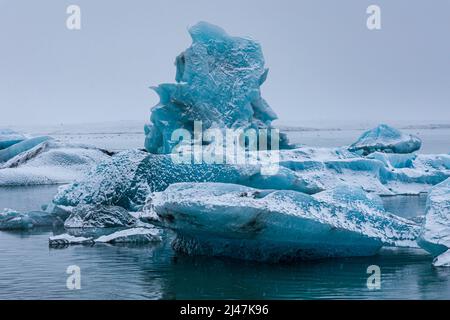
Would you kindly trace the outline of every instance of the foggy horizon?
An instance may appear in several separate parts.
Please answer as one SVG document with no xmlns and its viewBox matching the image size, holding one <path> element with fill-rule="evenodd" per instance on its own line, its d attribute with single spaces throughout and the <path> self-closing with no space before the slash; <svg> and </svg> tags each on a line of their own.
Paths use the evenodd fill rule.
<svg viewBox="0 0 450 320">
<path fill-rule="evenodd" d="M 340 4 L 327 1 L 282 1 L 278 3 L 252 0 L 240 3 L 240 9 L 235 11 L 237 0 L 221 3 L 199 0 L 184 4 L 171 1 L 139 1 L 121 4 L 104 1 L 42 1 L 35 3 L 20 1 L 0 1 L 0 36 L 2 40 L 0 86 L 1 126 L 96 123 L 126 121 L 148 122 L 151 108 L 158 102 L 158 96 L 148 87 L 168 82 L 175 82 L 175 57 L 189 46 L 191 41 L 187 28 L 199 21 L 205 21 L 222 26 L 230 35 L 254 38 L 261 43 L 269 72 L 266 83 L 262 87 L 262 95 L 278 115 L 280 124 L 303 126 L 318 123 L 446 123 L 450 123 L 450 64 L 448 60 L 450 49 L 448 39 L 450 3 L 445 1 L 429 3 L 413 3 L 406 1 L 349 1 Z M 381 7 L 382 30 L 371 31 L 366 28 L 366 7 L 374 3 Z M 66 9 L 72 3 L 81 7 L 82 27 L 80 31 L 68 30 L 65 24 L 67 18 Z"/>
</svg>

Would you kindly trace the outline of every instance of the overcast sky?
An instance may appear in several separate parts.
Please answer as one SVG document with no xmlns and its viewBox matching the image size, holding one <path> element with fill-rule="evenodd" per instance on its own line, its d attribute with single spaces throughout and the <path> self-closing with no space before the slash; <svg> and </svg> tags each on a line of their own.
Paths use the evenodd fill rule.
<svg viewBox="0 0 450 320">
<path fill-rule="evenodd" d="M 262 89 L 263 94 L 284 123 L 305 125 L 308 121 L 363 121 L 367 119 L 382 122 L 397 120 L 416 122 L 450 122 L 450 0 L 389 1 L 381 0 L 310 0 L 306 1 L 292 0 L 149 0 L 145 1 L 71 0 L 0 0 L 0 125 L 49 124 L 148 119 L 151 107 L 157 103 L 157 96 L 147 87 L 164 82 L 175 82 L 174 57 L 190 45 L 187 27 L 203 20 L 220 25 L 232 35 L 251 36 L 262 44 L 269 76 Z M 81 7 L 82 30 L 72 32 L 66 28 L 66 7 L 74 3 Z M 381 30 L 371 31 L 366 28 L 366 9 L 371 3 L 381 6 Z"/>
</svg>

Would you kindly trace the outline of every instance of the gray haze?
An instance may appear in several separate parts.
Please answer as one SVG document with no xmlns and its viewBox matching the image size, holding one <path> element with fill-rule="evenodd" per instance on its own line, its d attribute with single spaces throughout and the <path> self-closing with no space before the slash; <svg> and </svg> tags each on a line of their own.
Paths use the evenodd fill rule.
<svg viewBox="0 0 450 320">
<path fill-rule="evenodd" d="M 0 0 L 0 125 L 69 123 L 126 120 L 148 120 L 150 108 L 157 103 L 157 96 L 147 87 L 164 82 L 173 82 L 175 75 L 174 58 L 191 43 L 186 27 L 203 20 L 220 25 L 231 34 L 249 36 L 261 42 L 270 72 L 262 93 L 285 124 L 304 124 L 309 122 L 370 121 L 388 122 L 397 121 L 450 123 L 450 0 L 418 1 L 348 0 L 344 1 L 252 0 L 150 0 L 146 1 L 64 0 Z M 382 31 L 369 31 L 366 27 L 366 7 L 376 3 L 382 8 Z M 82 9 L 82 31 L 69 31 L 66 27 L 66 7 L 77 3 Z"/>
</svg>

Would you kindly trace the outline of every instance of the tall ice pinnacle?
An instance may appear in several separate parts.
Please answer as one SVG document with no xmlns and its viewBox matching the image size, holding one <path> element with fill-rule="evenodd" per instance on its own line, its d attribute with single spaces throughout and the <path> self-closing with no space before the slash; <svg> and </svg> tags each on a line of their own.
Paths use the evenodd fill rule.
<svg viewBox="0 0 450 320">
<path fill-rule="evenodd" d="M 170 153 L 177 141 L 171 141 L 171 136 L 175 129 L 187 129 L 192 133 L 195 121 L 201 121 L 203 130 L 210 128 L 226 128 L 257 129 L 270 128 L 271 122 L 278 117 L 268 104 L 261 96 L 260 87 L 266 79 L 269 70 L 264 68 L 264 59 L 260 44 L 251 39 L 230 36 L 220 27 L 204 22 L 199 22 L 188 30 L 194 43 L 176 58 L 176 84 L 162 84 L 154 88 L 160 98 L 160 102 L 152 109 L 151 124 L 145 127 L 146 138 L 145 147 L 151 153 Z M 280 148 L 288 146 L 286 136 L 280 134 Z"/>
</svg>

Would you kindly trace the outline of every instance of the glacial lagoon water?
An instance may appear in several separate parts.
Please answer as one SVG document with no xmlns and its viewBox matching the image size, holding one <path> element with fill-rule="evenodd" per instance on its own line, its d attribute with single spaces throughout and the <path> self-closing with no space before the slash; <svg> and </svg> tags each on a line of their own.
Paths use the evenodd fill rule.
<svg viewBox="0 0 450 320">
<path fill-rule="evenodd" d="M 47 239 L 59 230 L 34 230 L 29 232 L 0 232 L 0 299 L 215 299 L 433 299 L 450 299 L 450 270 L 443 268 L 434 268 L 431 264 L 432 258 L 421 249 L 383 249 L 379 255 L 371 257 L 323 260 L 290 264 L 267 264 L 203 257 L 190 257 L 177 255 L 171 248 L 170 242 L 173 235 L 166 233 L 164 242 L 156 245 L 130 246 L 97 245 L 93 246 L 73 246 L 62 249 L 49 249 Z M 56 186 L 4 188 L 0 190 L 0 207 L 19 207 L 24 210 L 35 209 L 51 199 L 56 190 Z M 423 215 L 426 196 L 406 197 L 384 197 L 385 206 L 392 212 L 407 217 Z M 68 290 L 66 286 L 67 275 L 66 270 L 71 264 L 81 267 L 81 290 Z M 367 268 L 371 265 L 378 265 L 381 270 L 381 290 L 371 290 L 367 288 Z"/>
</svg>

